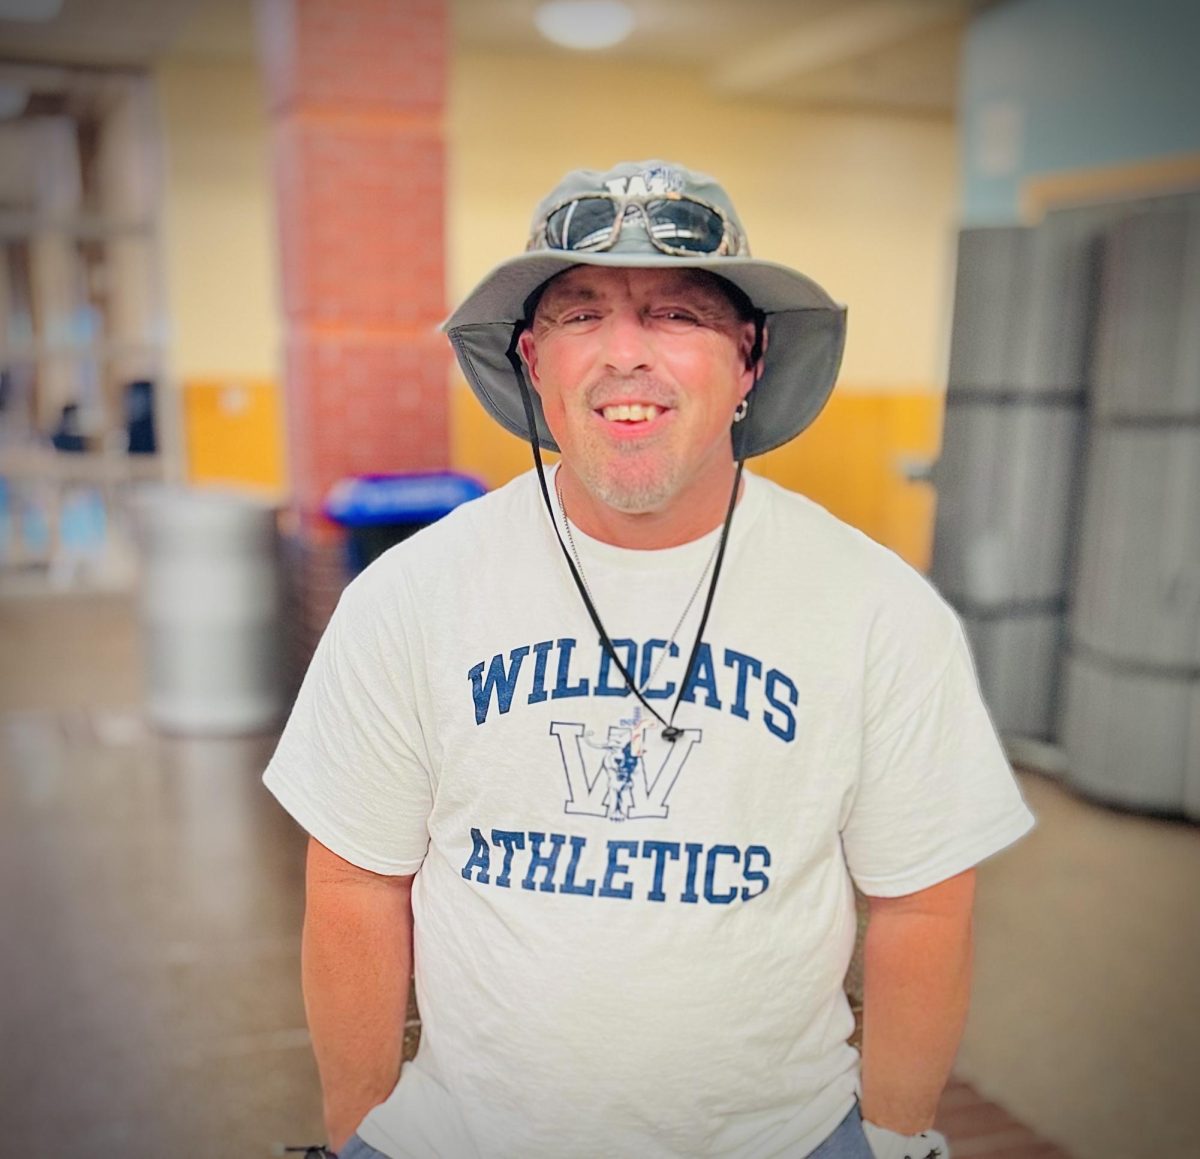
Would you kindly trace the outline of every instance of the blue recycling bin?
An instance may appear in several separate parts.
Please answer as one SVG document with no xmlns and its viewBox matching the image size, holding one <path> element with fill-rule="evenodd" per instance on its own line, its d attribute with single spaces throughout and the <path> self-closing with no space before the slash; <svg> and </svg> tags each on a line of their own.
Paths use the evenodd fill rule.
<svg viewBox="0 0 1200 1159">
<path fill-rule="evenodd" d="M 347 529 L 347 562 L 351 576 L 356 575 L 386 550 L 442 517 L 461 504 L 484 494 L 487 487 L 470 476 L 448 471 L 444 472 L 364 475 L 342 479 L 332 487 L 326 499 L 324 511 L 327 517 Z"/>
</svg>

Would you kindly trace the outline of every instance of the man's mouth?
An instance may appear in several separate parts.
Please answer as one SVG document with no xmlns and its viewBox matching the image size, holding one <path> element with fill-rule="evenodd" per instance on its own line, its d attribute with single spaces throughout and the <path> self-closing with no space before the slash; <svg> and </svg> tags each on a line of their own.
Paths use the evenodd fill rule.
<svg viewBox="0 0 1200 1159">
<path fill-rule="evenodd" d="M 654 404 L 644 403 L 626 403 L 603 406 L 599 412 L 604 419 L 610 422 L 633 423 L 650 422 L 657 418 L 665 409 Z"/>
</svg>

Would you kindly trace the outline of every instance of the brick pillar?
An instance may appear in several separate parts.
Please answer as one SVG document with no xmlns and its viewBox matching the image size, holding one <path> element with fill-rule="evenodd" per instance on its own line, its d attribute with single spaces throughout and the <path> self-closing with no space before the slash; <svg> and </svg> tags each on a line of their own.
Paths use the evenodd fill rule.
<svg viewBox="0 0 1200 1159">
<path fill-rule="evenodd" d="M 303 619 L 297 625 L 305 661 L 341 590 L 341 537 L 319 510 L 331 483 L 348 474 L 445 468 L 448 462 L 447 344 L 432 330 L 444 315 L 445 157 L 443 119 L 448 38 L 444 0 L 258 0 L 259 42 L 270 114 L 285 321 L 285 399 L 293 501 L 289 550 Z"/>
</svg>

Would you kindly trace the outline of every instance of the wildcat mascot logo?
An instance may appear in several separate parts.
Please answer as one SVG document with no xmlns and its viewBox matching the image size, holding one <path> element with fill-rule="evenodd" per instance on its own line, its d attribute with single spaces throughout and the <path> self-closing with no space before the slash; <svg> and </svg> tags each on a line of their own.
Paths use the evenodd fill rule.
<svg viewBox="0 0 1200 1159">
<path fill-rule="evenodd" d="M 646 736 L 655 722 L 643 716 L 640 706 L 631 715 L 610 726 L 604 740 L 596 742 L 579 722 L 553 722 L 549 731 L 558 741 L 567 787 L 564 809 L 566 814 L 604 817 L 615 822 L 648 818 L 666 818 L 669 814 L 668 798 L 693 747 L 702 740 L 702 729 L 684 729 L 674 742 L 661 741 L 649 748 Z M 585 756 L 585 748 L 601 754 L 598 758 Z M 589 775 L 589 763 L 595 770 Z M 648 766 L 655 770 L 652 778 Z"/>
<path fill-rule="evenodd" d="M 663 166 L 647 168 L 629 177 L 616 177 L 606 182 L 606 187 L 610 192 L 619 196 L 637 196 L 660 195 L 684 190 L 686 181 L 684 174 L 677 170 Z"/>
</svg>

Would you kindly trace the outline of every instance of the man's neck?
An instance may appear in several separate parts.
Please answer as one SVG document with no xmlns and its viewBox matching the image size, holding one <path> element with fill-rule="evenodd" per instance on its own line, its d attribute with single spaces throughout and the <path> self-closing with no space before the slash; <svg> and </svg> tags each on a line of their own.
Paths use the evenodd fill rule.
<svg viewBox="0 0 1200 1159">
<path fill-rule="evenodd" d="M 728 471 L 697 484 L 675 497 L 662 509 L 636 513 L 627 513 L 610 506 L 591 493 L 565 464 L 559 464 L 556 482 L 561 504 L 572 524 L 591 538 L 616 546 L 636 550 L 654 550 L 678 546 L 700 538 L 721 526 L 726 516 L 735 470 L 731 462 Z M 739 500 L 746 486 L 743 479 Z"/>
</svg>

